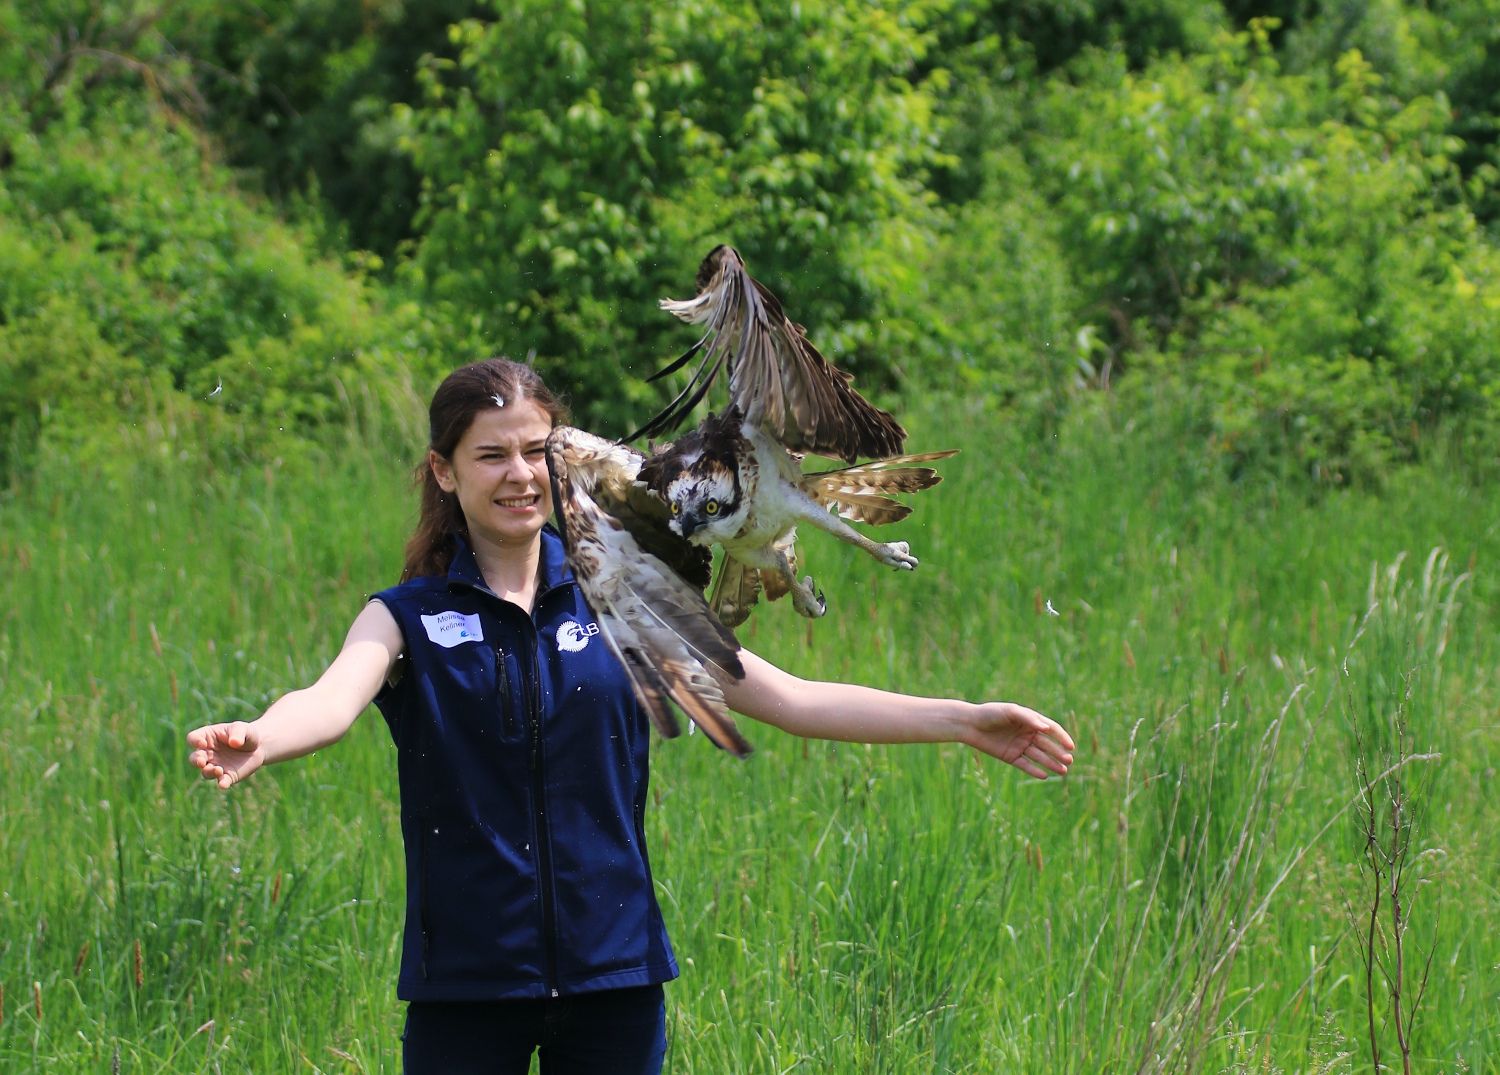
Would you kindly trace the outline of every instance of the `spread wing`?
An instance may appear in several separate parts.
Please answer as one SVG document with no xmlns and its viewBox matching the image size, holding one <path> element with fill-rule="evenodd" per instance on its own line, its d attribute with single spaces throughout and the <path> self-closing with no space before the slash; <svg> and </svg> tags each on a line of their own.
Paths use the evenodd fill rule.
<svg viewBox="0 0 1500 1075">
<path fill-rule="evenodd" d="M 805 474 L 799 483 L 801 489 L 825 507 L 848 520 L 874 525 L 894 523 L 910 515 L 911 507 L 891 498 L 889 494 L 914 492 L 929 488 L 941 482 L 941 477 L 933 468 L 913 465 L 949 458 L 959 453 L 954 449 L 891 457 L 831 471 Z"/>
<path fill-rule="evenodd" d="M 669 739 L 681 733 L 667 698 L 676 703 L 717 745 L 740 757 L 751 750 L 729 715 L 721 683 L 744 678 L 739 642 L 711 613 L 701 593 L 709 578 L 709 552 L 689 545 L 666 528 L 666 507 L 635 483 L 643 456 L 629 448 L 571 427 L 559 426 L 549 436 L 546 449 L 554 496 L 570 566 L 592 609 L 599 618 L 602 635 L 624 667 L 639 700 L 661 735 Z"/>
<path fill-rule="evenodd" d="M 901 452 L 906 432 L 890 414 L 873 406 L 851 387 L 852 376 L 830 364 L 807 339 L 804 328 L 790 321 L 776 296 L 749 275 L 737 251 L 721 244 L 706 257 L 697 274 L 698 295 L 690 300 L 662 300 L 661 307 L 687 323 L 706 325 L 703 336 L 683 356 L 653 376 L 653 380 L 685 366 L 696 357 L 702 357 L 687 387 L 662 411 L 627 440 L 667 433 L 677 428 L 705 396 L 721 371 L 728 365 L 730 399 L 749 420 L 794 452 L 810 452 L 854 462 L 857 458 L 890 456 Z"/>
</svg>

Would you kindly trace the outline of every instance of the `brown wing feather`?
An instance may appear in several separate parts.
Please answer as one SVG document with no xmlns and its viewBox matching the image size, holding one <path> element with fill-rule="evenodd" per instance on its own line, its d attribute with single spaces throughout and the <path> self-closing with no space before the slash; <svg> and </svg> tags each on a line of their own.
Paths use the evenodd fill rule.
<svg viewBox="0 0 1500 1075">
<path fill-rule="evenodd" d="M 559 427 L 547 438 L 547 458 L 570 566 L 599 622 L 604 640 L 619 659 L 643 708 L 665 738 L 681 733 L 666 698 L 676 703 L 716 744 L 741 757 L 751 750 L 729 715 L 722 683 L 744 678 L 737 638 L 710 612 L 701 592 L 645 547 L 620 517 L 605 511 L 596 497 L 621 506 L 640 466 L 640 453 L 575 429 Z"/>
<path fill-rule="evenodd" d="M 749 275 L 737 251 L 722 245 L 710 253 L 699 270 L 700 293 L 691 301 L 663 300 L 660 306 L 686 322 L 708 325 L 695 350 L 705 354 L 695 381 L 706 377 L 689 403 L 690 410 L 726 363 L 729 368 L 731 402 L 739 406 L 748 420 L 768 432 L 790 450 L 812 452 L 852 462 L 859 457 L 892 455 L 901 451 L 906 433 L 893 416 L 869 403 L 851 387 L 852 376 L 830 364 L 807 339 L 805 329 L 788 318 L 778 297 Z M 678 422 L 687 412 L 674 415 Z"/>
<path fill-rule="evenodd" d="M 911 465 L 947 458 L 957 454 L 957 449 L 892 457 L 836 470 L 803 475 L 799 483 L 803 491 L 842 517 L 853 521 L 877 525 L 896 522 L 910 514 L 910 507 L 892 499 L 886 494 L 915 492 L 937 485 L 943 479 L 934 469 Z"/>
</svg>

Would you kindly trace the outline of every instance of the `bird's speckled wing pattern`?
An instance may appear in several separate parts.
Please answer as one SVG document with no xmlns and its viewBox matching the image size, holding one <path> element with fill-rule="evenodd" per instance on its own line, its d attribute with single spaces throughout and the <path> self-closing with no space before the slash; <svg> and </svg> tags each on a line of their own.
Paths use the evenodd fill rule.
<svg viewBox="0 0 1500 1075">
<path fill-rule="evenodd" d="M 906 432 L 890 414 L 873 406 L 851 387 L 852 376 L 831 365 L 807 339 L 804 328 L 788 319 L 778 298 L 749 275 L 739 254 L 729 246 L 718 246 L 706 257 L 697 274 L 698 294 L 692 300 L 662 300 L 661 307 L 686 322 L 707 326 L 702 337 L 690 350 L 656 376 L 672 372 L 701 354 L 701 360 L 687 388 L 650 422 L 626 440 L 669 432 L 677 428 L 706 394 L 721 370 L 728 365 L 730 401 L 753 423 L 793 452 L 810 452 L 854 462 L 857 458 L 890 456 L 900 452 Z"/>
<path fill-rule="evenodd" d="M 954 449 L 891 457 L 832 471 L 805 474 L 799 482 L 800 487 L 816 500 L 845 519 L 872 525 L 890 524 L 905 518 L 913 509 L 885 494 L 914 492 L 929 488 L 941 482 L 941 476 L 933 468 L 913 465 L 949 458 L 959 453 Z"/>
<path fill-rule="evenodd" d="M 627 671 L 640 701 L 660 733 L 670 739 L 681 729 L 666 699 L 670 698 L 718 745 L 740 757 L 752 749 L 730 718 L 721 683 L 744 678 L 737 639 L 711 613 L 701 593 L 708 580 L 708 554 L 672 534 L 662 518 L 664 507 L 635 483 L 643 456 L 628 447 L 561 425 L 547 438 L 547 458 L 569 563 L 590 605 L 599 618 L 602 635 Z"/>
</svg>

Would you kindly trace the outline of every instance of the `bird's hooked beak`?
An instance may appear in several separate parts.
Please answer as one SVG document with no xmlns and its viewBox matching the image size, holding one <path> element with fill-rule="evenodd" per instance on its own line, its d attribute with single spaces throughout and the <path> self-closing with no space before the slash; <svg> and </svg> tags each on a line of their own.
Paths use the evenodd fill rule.
<svg viewBox="0 0 1500 1075">
<path fill-rule="evenodd" d="M 705 516 L 697 512 L 683 512 L 677 519 L 681 535 L 686 540 L 691 541 L 694 534 L 705 526 L 707 521 Z"/>
</svg>

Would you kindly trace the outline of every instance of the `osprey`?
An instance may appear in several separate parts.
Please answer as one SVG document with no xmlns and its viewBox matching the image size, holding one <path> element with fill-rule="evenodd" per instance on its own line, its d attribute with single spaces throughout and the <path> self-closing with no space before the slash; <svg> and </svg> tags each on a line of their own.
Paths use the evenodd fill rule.
<svg viewBox="0 0 1500 1075">
<path fill-rule="evenodd" d="M 803 520 L 861 549 L 891 568 L 911 570 L 919 563 L 906 542 L 876 543 L 841 519 L 877 524 L 896 522 L 912 510 L 884 494 L 925 489 L 942 480 L 933 469 L 911 465 L 949 457 L 953 450 L 897 456 L 831 471 L 803 474 L 799 459 L 743 419 L 733 405 L 722 416 L 709 415 L 696 430 L 649 458 L 640 468 L 639 479 L 669 506 L 671 531 L 696 545 L 721 544 L 726 556 L 709 605 L 730 628 L 744 622 L 762 589 L 771 601 L 790 593 L 797 612 L 815 619 L 826 612 L 826 602 L 809 577 L 797 578 L 795 525 Z"/>
<path fill-rule="evenodd" d="M 903 519 L 911 510 L 885 494 L 926 489 L 942 480 L 932 468 L 911 465 L 953 456 L 954 450 L 899 456 L 907 433 L 890 414 L 873 406 L 851 387 L 852 376 L 830 365 L 784 312 L 778 298 L 748 274 L 737 251 L 721 244 L 706 257 L 697 272 L 698 295 L 690 301 L 663 300 L 661 306 L 684 321 L 708 325 L 704 334 L 686 353 L 651 379 L 681 368 L 699 354 L 703 356 L 687 387 L 659 414 L 626 440 L 674 429 L 706 394 L 721 371 L 728 366 L 730 406 L 722 415 L 709 415 L 694 431 L 653 455 L 639 470 L 640 480 L 670 507 L 672 531 L 697 545 L 721 544 L 727 554 L 710 603 L 715 613 L 731 628 L 745 620 L 762 589 L 773 600 L 790 592 L 796 611 L 811 618 L 823 615 L 827 604 L 810 577 L 796 577 L 795 524 L 805 521 L 859 548 L 891 568 L 912 571 L 919 563 L 906 542 L 875 543 L 842 520 L 881 524 Z M 809 452 L 840 458 L 851 465 L 860 457 L 880 457 L 873 462 L 804 475 L 800 460 Z"/>
<path fill-rule="evenodd" d="M 644 457 L 634 450 L 571 427 L 558 426 L 546 440 L 546 455 L 561 532 L 573 574 L 599 621 L 602 637 L 625 669 L 638 699 L 663 738 L 676 737 L 681 729 L 666 699 L 673 700 L 714 743 L 741 758 L 752 750 L 729 715 L 722 684 L 744 678 L 736 637 L 711 612 L 702 595 L 710 577 L 710 553 L 685 542 L 668 528 L 666 506 L 636 481 Z"/>
</svg>

